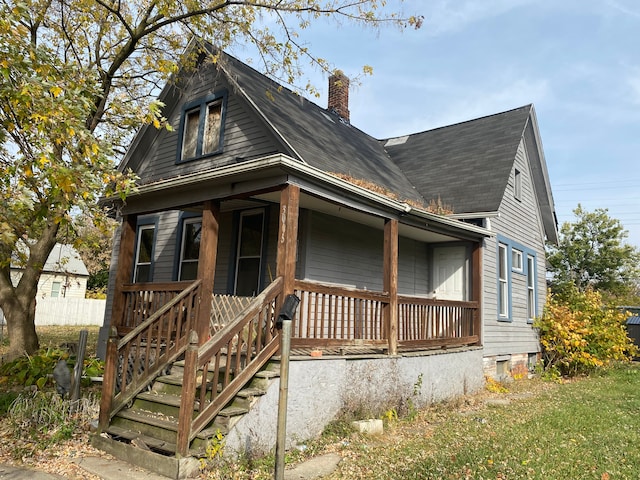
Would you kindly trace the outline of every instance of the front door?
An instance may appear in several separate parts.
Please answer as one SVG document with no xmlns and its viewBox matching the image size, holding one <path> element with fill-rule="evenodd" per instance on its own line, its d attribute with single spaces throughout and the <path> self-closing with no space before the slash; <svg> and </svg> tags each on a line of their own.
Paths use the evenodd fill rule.
<svg viewBox="0 0 640 480">
<path fill-rule="evenodd" d="M 455 246 L 453 247 L 437 247 L 433 249 L 433 279 L 434 295 L 436 299 L 463 301 L 467 299 L 467 262 L 466 247 L 462 246 Z"/>
<path fill-rule="evenodd" d="M 236 259 L 235 284 L 234 294 L 238 296 L 254 296 L 258 294 L 260 290 L 260 282 L 262 266 L 264 219 L 265 215 L 264 210 L 252 210 L 241 213 L 239 223 L 238 242 Z"/>
</svg>

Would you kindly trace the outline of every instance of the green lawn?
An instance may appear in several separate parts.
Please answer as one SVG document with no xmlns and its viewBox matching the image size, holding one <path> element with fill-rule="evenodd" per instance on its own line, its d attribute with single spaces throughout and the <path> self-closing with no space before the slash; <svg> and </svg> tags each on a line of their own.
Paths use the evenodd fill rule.
<svg viewBox="0 0 640 480">
<path fill-rule="evenodd" d="M 345 459 L 330 479 L 553 479 L 640 479 L 640 366 L 633 365 L 613 370 L 605 374 L 560 385 L 522 381 L 512 387 L 522 392 L 517 395 L 504 394 L 502 398 L 511 400 L 507 405 L 485 405 L 482 401 L 473 406 L 440 405 L 424 410 L 414 422 L 400 421 L 390 424 L 383 436 L 375 439 L 362 437 L 351 438 L 341 452 Z M 532 388 L 536 393 L 525 393 Z"/>
</svg>

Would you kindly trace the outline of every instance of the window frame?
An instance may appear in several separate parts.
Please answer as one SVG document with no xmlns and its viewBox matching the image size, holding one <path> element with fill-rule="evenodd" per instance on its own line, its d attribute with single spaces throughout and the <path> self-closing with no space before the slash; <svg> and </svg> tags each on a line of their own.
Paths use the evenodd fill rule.
<svg viewBox="0 0 640 480">
<path fill-rule="evenodd" d="M 497 321 L 502 322 L 524 321 L 526 316 L 526 323 L 531 324 L 529 304 L 530 290 L 533 294 L 533 311 L 535 316 L 538 306 L 538 296 L 537 289 L 539 280 L 537 276 L 537 254 L 534 249 L 518 243 L 498 233 L 497 237 L 496 268 L 497 292 L 496 296 L 497 302 L 496 309 Z M 506 255 L 507 268 L 506 275 L 506 287 L 504 280 L 501 276 L 500 265 L 501 255 Z M 517 289 L 518 300 L 524 295 L 525 302 L 521 305 L 519 300 L 516 305 L 517 317 L 514 319 L 514 306 L 513 302 L 514 288 L 514 282 Z M 518 270 L 513 264 L 514 251 L 522 254 L 522 269 Z M 533 276 L 533 288 L 529 288 L 530 272 Z"/>
<path fill-rule="evenodd" d="M 178 263 L 177 268 L 177 281 L 190 280 L 195 280 L 190 278 L 186 279 L 182 278 L 183 270 L 183 263 L 193 263 L 198 264 L 200 258 L 194 259 L 184 259 L 186 235 L 186 226 L 189 224 L 199 223 L 202 229 L 202 216 L 193 216 L 191 217 L 182 217 L 180 225 L 180 237 L 179 250 L 177 258 Z"/>
<path fill-rule="evenodd" d="M 498 307 L 497 311 L 499 320 L 504 321 L 511 321 L 511 311 L 510 286 L 511 284 L 509 258 L 509 244 L 499 241 L 498 244 L 497 272 L 498 282 Z"/>
<path fill-rule="evenodd" d="M 234 295 L 238 295 L 238 279 L 239 267 L 242 260 L 251 259 L 258 259 L 258 274 L 255 296 L 261 291 L 263 284 L 263 279 L 262 279 L 264 264 L 266 256 L 266 244 L 267 240 L 266 233 L 267 223 L 268 225 L 267 210 L 264 208 L 259 208 L 240 211 L 237 220 L 235 253 L 233 262 L 233 275 L 232 290 Z M 241 255 L 242 242 L 243 222 L 243 218 L 254 215 L 262 215 L 261 236 L 261 244 L 259 248 L 259 255 Z"/>
<path fill-rule="evenodd" d="M 522 199 L 522 173 L 518 168 L 514 168 L 514 198 L 519 201 L 523 200 Z"/>
<path fill-rule="evenodd" d="M 536 282 L 537 273 L 536 256 L 528 253 L 527 258 L 527 270 L 526 274 L 527 278 L 527 323 L 533 323 L 534 319 L 537 314 L 537 305 Z"/>
<path fill-rule="evenodd" d="M 523 251 L 515 247 L 511 247 L 511 256 L 512 268 L 511 266 L 512 271 L 519 273 L 524 273 L 524 256 Z"/>
<path fill-rule="evenodd" d="M 155 220 L 141 223 L 137 226 L 135 247 L 134 252 L 135 252 L 132 276 L 133 283 L 141 283 L 150 282 L 153 280 L 155 252 L 157 228 L 157 222 Z M 142 232 L 146 230 L 152 230 L 153 233 L 150 256 L 150 262 L 139 262 Z M 144 282 L 139 282 L 139 267 L 142 265 L 149 265 L 149 270 L 148 279 Z"/>
<path fill-rule="evenodd" d="M 179 129 L 179 136 L 177 152 L 176 164 L 185 163 L 217 155 L 223 152 L 224 136 L 224 129 L 226 113 L 227 97 L 227 90 L 222 90 L 188 103 L 184 104 L 182 108 Z M 220 114 L 218 138 L 217 145 L 215 149 L 203 153 L 205 141 L 205 133 L 209 117 L 208 113 L 211 106 L 220 104 Z M 187 134 L 187 129 L 190 124 L 187 120 L 192 113 L 199 112 L 195 142 L 195 152 L 194 156 L 186 157 L 184 156 Z"/>
<path fill-rule="evenodd" d="M 61 295 L 62 291 L 63 291 L 62 282 L 57 280 L 52 280 L 51 285 L 50 294 L 50 298 L 57 298 L 64 297 L 64 295 Z M 53 287 L 58 287 L 56 288 Z"/>
</svg>

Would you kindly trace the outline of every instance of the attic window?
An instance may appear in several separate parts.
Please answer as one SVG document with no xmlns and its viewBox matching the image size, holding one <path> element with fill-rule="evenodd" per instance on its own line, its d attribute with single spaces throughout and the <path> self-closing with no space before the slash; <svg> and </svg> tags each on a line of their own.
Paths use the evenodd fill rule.
<svg viewBox="0 0 640 480">
<path fill-rule="evenodd" d="M 226 94 L 215 95 L 187 104 L 183 108 L 180 130 L 181 135 L 178 158 L 178 163 L 220 153 L 222 149 L 223 139 L 223 122 Z"/>
<path fill-rule="evenodd" d="M 522 196 L 522 183 L 521 172 L 517 169 L 515 169 L 514 174 L 514 198 L 518 200 L 521 200 Z"/>
</svg>

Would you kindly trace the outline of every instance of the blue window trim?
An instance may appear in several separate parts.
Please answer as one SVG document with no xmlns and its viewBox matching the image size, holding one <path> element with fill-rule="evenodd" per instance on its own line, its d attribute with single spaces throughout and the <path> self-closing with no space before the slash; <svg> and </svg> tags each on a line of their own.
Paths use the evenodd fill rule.
<svg viewBox="0 0 640 480">
<path fill-rule="evenodd" d="M 133 283 L 135 280 L 135 273 L 137 266 L 138 244 L 140 228 L 143 227 L 154 226 L 154 232 L 151 256 L 150 271 L 150 277 L 153 281 L 155 262 L 155 255 L 157 236 L 159 219 L 158 216 L 145 216 L 140 218 L 139 216 L 136 227 L 136 234 L 134 248 L 134 258 L 133 267 L 130 278 Z"/>
<path fill-rule="evenodd" d="M 512 273 L 512 267 L 511 248 L 508 240 L 502 237 L 498 236 L 498 241 L 496 245 L 497 253 L 496 261 L 497 275 L 496 282 L 497 280 L 497 319 L 501 322 L 511 322 L 512 320 Z M 507 276 L 507 303 L 507 316 L 500 316 L 500 306 L 502 302 L 499 265 L 500 259 L 500 245 L 504 245 L 506 248 L 506 256 L 507 266 L 506 270 Z"/>
<path fill-rule="evenodd" d="M 185 220 L 193 219 L 198 218 L 202 219 L 202 214 L 195 212 L 184 212 L 184 211 L 179 214 L 178 225 L 176 231 L 176 242 L 172 278 L 173 276 L 174 281 L 179 281 L 178 274 L 179 276 L 181 258 L 182 252 L 182 239 L 184 228 Z"/>
<path fill-rule="evenodd" d="M 536 270 L 534 273 L 534 310 L 536 315 L 538 315 L 538 299 L 537 256 L 535 251 L 506 237 L 501 235 L 497 235 L 496 251 L 497 255 L 496 259 L 497 261 L 496 266 L 498 266 L 500 251 L 500 244 L 506 245 L 507 263 L 507 279 L 508 301 L 508 309 L 507 316 L 500 316 L 499 311 L 499 306 L 501 302 L 501 295 L 499 269 L 497 269 L 497 301 L 498 299 L 497 318 L 499 322 L 513 322 L 512 285 L 512 274 L 524 276 L 526 280 L 528 277 L 528 264 L 527 257 L 532 256 Z M 513 270 L 512 259 L 512 252 L 514 248 L 522 253 L 523 266 L 522 270 Z M 527 323 L 532 324 L 531 320 L 527 318 Z M 528 299 L 528 285 L 526 285 L 527 290 L 526 295 Z"/>
<path fill-rule="evenodd" d="M 537 257 L 535 252 L 529 251 L 525 256 L 525 273 L 527 280 L 527 291 L 529 287 L 528 285 L 529 265 L 528 259 L 531 258 L 533 259 L 534 272 L 533 273 L 533 291 L 534 295 L 533 300 L 534 318 L 539 315 L 538 306 L 538 288 L 537 265 Z M 533 324 L 533 319 L 527 317 L 527 324 Z M 527 292 L 527 302 L 528 300 L 528 290 Z"/>
<path fill-rule="evenodd" d="M 179 135 L 176 160 L 176 164 L 189 162 L 216 155 L 222 153 L 224 142 L 224 129 L 226 116 L 228 92 L 225 88 L 205 97 L 196 100 L 185 104 L 182 106 L 180 123 L 179 128 Z M 217 101 L 219 99 L 221 103 L 220 136 L 218 150 L 204 154 L 198 154 L 194 157 L 183 159 L 182 152 L 186 113 L 199 107 L 200 113 L 196 151 L 201 153 L 202 149 L 206 111 L 206 106 L 210 103 Z"/>
</svg>

